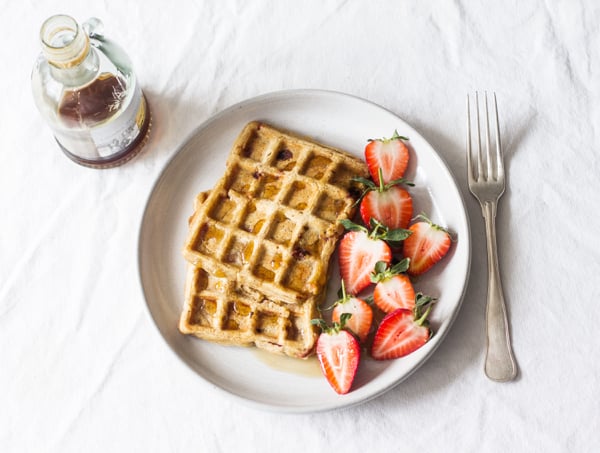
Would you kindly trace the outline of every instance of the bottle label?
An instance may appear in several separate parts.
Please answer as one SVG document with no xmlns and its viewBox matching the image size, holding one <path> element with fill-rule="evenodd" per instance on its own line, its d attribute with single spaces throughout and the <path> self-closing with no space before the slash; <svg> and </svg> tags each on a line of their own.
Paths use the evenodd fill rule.
<svg viewBox="0 0 600 453">
<path fill-rule="evenodd" d="M 139 86 L 137 84 L 131 100 L 124 111 L 114 119 L 110 119 L 106 123 L 90 128 L 91 137 L 96 146 L 99 155 L 103 158 L 119 153 L 127 149 L 136 139 L 142 131 L 142 128 L 146 119 L 147 111 L 146 102 Z M 114 108 L 118 110 L 120 106 L 115 104 Z"/>
<path fill-rule="evenodd" d="M 64 128 L 54 131 L 56 139 L 64 149 L 75 156 L 91 161 L 106 159 L 128 150 L 144 130 L 148 113 L 147 104 L 140 87 L 137 83 L 127 106 L 121 105 L 121 100 L 126 101 L 126 91 L 112 90 L 110 104 L 100 111 L 104 119 L 98 123 L 94 123 L 100 116 L 93 104 L 85 102 L 89 97 L 80 92 L 75 95 L 61 106 L 59 113 L 64 121 Z M 86 115 L 85 105 L 91 105 L 90 111 L 95 112 L 91 115 Z M 73 104 L 72 112 L 70 109 Z"/>
</svg>

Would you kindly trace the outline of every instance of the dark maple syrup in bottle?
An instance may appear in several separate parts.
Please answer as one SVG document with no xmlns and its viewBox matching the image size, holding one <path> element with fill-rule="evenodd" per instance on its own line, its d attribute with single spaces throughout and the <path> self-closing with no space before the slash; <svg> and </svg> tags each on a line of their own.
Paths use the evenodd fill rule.
<svg viewBox="0 0 600 453">
<path fill-rule="evenodd" d="M 67 156 L 79 164 L 95 168 L 108 168 L 123 164 L 137 154 L 142 148 L 149 134 L 151 120 L 147 102 L 134 74 L 129 58 L 118 46 L 103 36 L 101 22 L 97 19 L 90 19 L 81 27 L 72 17 L 59 15 L 50 17 L 42 26 L 40 34 L 42 45 L 42 53 L 38 59 L 32 73 L 32 84 L 34 96 L 38 108 L 50 126 L 59 145 Z"/>
</svg>

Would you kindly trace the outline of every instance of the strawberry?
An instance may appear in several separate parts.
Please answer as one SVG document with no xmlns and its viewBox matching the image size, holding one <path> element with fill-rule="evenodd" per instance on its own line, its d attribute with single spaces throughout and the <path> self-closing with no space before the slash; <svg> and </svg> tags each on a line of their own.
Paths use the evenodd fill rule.
<svg viewBox="0 0 600 453">
<path fill-rule="evenodd" d="M 430 314 L 432 298 L 418 294 L 415 308 L 412 310 L 401 308 L 395 310 L 385 316 L 379 326 L 374 338 L 371 350 L 372 357 L 377 360 L 383 360 L 399 358 L 407 355 L 423 346 L 429 339 L 432 334 L 427 321 L 427 316 Z M 427 307 L 425 313 L 421 313 L 422 309 Z"/>
<path fill-rule="evenodd" d="M 379 173 L 379 168 L 381 168 L 383 173 L 383 182 L 387 183 L 403 176 L 408 164 L 409 156 L 408 148 L 402 140 L 408 140 L 408 138 L 401 136 L 395 130 L 393 135 L 390 139 L 385 138 L 379 139 L 370 139 L 365 148 L 365 159 L 372 178 L 376 184 L 380 184 Z"/>
<path fill-rule="evenodd" d="M 345 290 L 345 286 L 342 279 L 342 298 L 335 303 L 332 313 L 332 321 L 336 322 L 340 322 L 342 316 L 346 313 L 351 314 L 351 318 L 345 324 L 346 328 L 356 335 L 361 343 L 365 341 L 370 331 L 373 318 L 373 312 L 371 307 L 362 299 L 357 298 L 347 294 Z"/>
<path fill-rule="evenodd" d="M 362 195 L 360 203 L 360 214 L 365 225 L 369 225 L 372 217 L 390 229 L 403 229 L 407 227 L 413 215 L 413 206 L 412 199 L 408 191 L 398 186 L 402 183 L 411 186 L 415 185 L 406 181 L 402 178 L 394 180 L 384 184 L 382 174 L 382 168 L 378 168 L 379 182 L 377 186 L 373 181 L 363 178 L 354 178 L 354 180 L 364 185 L 365 189 Z"/>
<path fill-rule="evenodd" d="M 400 308 L 407 309 L 413 309 L 415 305 L 415 292 L 412 284 L 408 276 L 404 273 L 408 268 L 410 260 L 406 258 L 389 268 L 384 262 L 378 262 L 375 267 L 375 270 L 371 276 L 371 281 L 376 284 L 373 294 L 373 298 L 374 302 L 383 312 L 388 313 Z"/>
<path fill-rule="evenodd" d="M 344 394 L 348 393 L 352 385 L 359 364 L 361 352 L 359 344 L 356 338 L 349 332 L 343 329 L 346 322 L 352 315 L 348 313 L 342 315 L 340 323 L 334 322 L 332 327 L 328 327 L 322 319 L 311 321 L 321 326 L 322 332 L 317 341 L 316 353 L 319 361 L 322 372 L 333 389 L 339 394 Z"/>
<path fill-rule="evenodd" d="M 339 261 L 340 273 L 348 293 L 355 295 L 366 288 L 371 284 L 370 275 L 379 260 L 389 264 L 393 256 L 390 247 L 384 240 L 396 241 L 402 240 L 409 234 L 407 230 L 389 230 L 383 225 L 373 219 L 371 223 L 374 227 L 370 233 L 365 227 L 356 224 L 346 219 L 341 221 L 342 225 L 349 231 L 344 235 L 339 245 Z"/>
<path fill-rule="evenodd" d="M 410 259 L 410 264 L 408 270 L 409 275 L 419 275 L 429 270 L 432 266 L 443 258 L 449 250 L 451 243 L 451 238 L 449 232 L 442 227 L 431 222 L 425 215 L 420 215 L 416 217 L 420 220 L 409 227 L 409 230 L 413 233 L 403 242 L 403 254 Z"/>
</svg>

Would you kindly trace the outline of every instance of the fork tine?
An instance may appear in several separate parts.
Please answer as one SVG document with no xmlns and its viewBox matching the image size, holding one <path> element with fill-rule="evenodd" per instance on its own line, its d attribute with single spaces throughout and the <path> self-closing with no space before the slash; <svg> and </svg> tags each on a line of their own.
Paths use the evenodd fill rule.
<svg viewBox="0 0 600 453">
<path fill-rule="evenodd" d="M 487 90 L 484 94 L 485 125 L 486 145 L 486 168 L 487 172 L 485 177 L 488 179 L 494 179 L 494 175 L 492 157 L 491 152 L 490 129 L 489 115 L 488 106 L 488 101 Z"/>
<path fill-rule="evenodd" d="M 493 96 L 494 100 L 495 122 L 496 147 L 497 178 L 500 180 L 504 178 L 504 167 L 503 162 L 501 142 L 500 136 L 499 119 L 497 103 L 496 94 L 494 91 Z"/>
<path fill-rule="evenodd" d="M 477 175 L 476 179 L 478 180 L 484 177 L 483 172 L 483 165 L 481 138 L 480 123 L 479 100 L 478 93 L 476 90 L 475 95 L 476 118 L 478 150 L 477 155 Z"/>
<path fill-rule="evenodd" d="M 471 183 L 474 178 L 472 163 L 472 159 L 471 154 L 472 154 L 471 139 L 471 129 L 470 106 L 470 101 L 468 93 L 467 95 L 466 101 L 467 119 L 467 162 L 468 182 Z"/>
</svg>

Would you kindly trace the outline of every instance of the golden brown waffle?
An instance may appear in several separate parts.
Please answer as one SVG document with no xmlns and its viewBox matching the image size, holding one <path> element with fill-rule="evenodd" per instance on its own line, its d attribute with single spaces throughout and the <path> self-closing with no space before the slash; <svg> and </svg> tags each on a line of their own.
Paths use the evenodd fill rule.
<svg viewBox="0 0 600 453">
<path fill-rule="evenodd" d="M 191 334 L 203 339 L 222 344 L 244 346 L 254 345 L 267 351 L 281 353 L 293 357 L 302 358 L 310 355 L 313 350 L 317 335 L 315 329 L 311 324 L 311 319 L 319 316 L 316 309 L 320 302 L 315 298 L 310 298 L 305 302 L 297 304 L 289 304 L 267 299 L 264 295 L 240 288 L 238 282 L 230 280 L 222 274 L 211 274 L 188 263 L 185 290 L 185 304 L 180 320 L 179 328 L 182 333 Z"/>
<path fill-rule="evenodd" d="M 216 184 L 191 221 L 190 232 L 184 247 L 184 256 L 194 266 L 202 269 L 209 275 L 223 275 L 226 280 L 235 283 L 236 290 L 259 293 L 271 300 L 295 305 L 307 301 L 314 302 L 324 291 L 330 258 L 343 229 L 338 221 L 354 214 L 355 195 L 351 178 L 355 176 L 368 176 L 367 166 L 361 160 L 341 151 L 275 129 L 262 123 L 252 122 L 246 126 L 234 144 L 228 159 L 225 174 Z"/>
<path fill-rule="evenodd" d="M 312 352 L 317 334 L 311 320 L 318 316 L 317 308 L 321 301 L 313 298 L 299 304 L 289 304 L 268 300 L 261 292 L 243 290 L 236 281 L 230 281 L 221 274 L 211 275 L 202 269 L 195 267 L 188 263 L 186 276 L 184 308 L 180 320 L 179 328 L 182 333 L 191 334 L 206 340 L 229 345 L 248 346 L 253 345 L 271 352 L 282 353 L 291 357 L 304 358 Z M 198 194 L 194 202 L 194 213 L 188 223 L 193 223 L 195 217 L 208 196 L 209 192 L 203 192 Z"/>
</svg>

